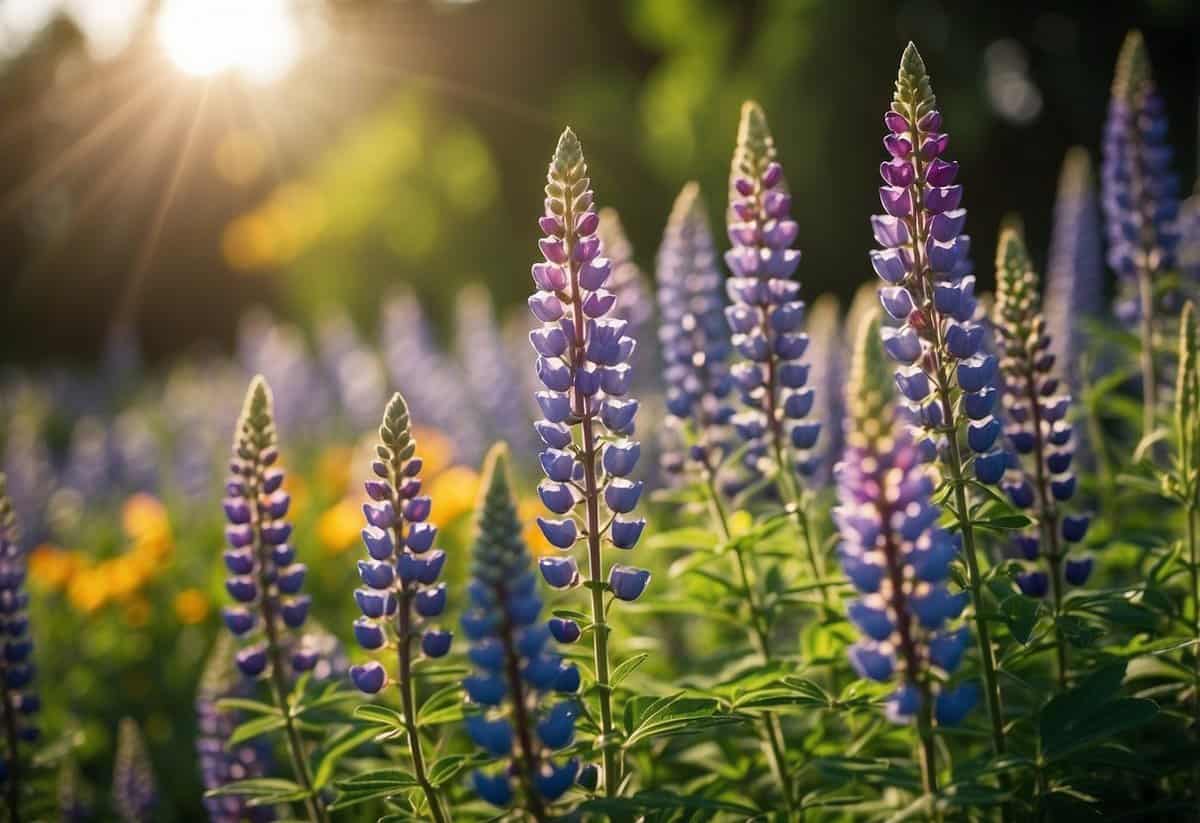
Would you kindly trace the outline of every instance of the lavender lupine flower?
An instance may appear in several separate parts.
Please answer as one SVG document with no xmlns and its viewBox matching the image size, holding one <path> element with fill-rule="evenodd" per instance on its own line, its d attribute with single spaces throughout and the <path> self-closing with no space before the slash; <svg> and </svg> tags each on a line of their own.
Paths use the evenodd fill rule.
<svg viewBox="0 0 1200 823">
<path fill-rule="evenodd" d="M 1078 392 L 1082 385 L 1081 360 L 1085 352 L 1085 323 L 1101 316 L 1103 304 L 1103 261 L 1099 206 L 1092 174 L 1090 157 L 1084 148 L 1074 147 L 1068 151 L 1064 159 L 1055 203 L 1046 284 L 1045 307 L 1046 331 L 1054 341 L 1055 352 L 1072 390 Z"/>
<path fill-rule="evenodd" d="M 405 387 L 408 402 L 416 418 L 446 434 L 453 446 L 455 458 L 474 466 L 482 455 L 484 445 L 465 382 L 459 377 L 460 369 L 437 343 L 418 299 L 412 292 L 403 291 L 388 299 L 382 310 L 382 346 L 385 363 L 394 385 Z"/>
<path fill-rule="evenodd" d="M 1156 314 L 1169 306 L 1156 306 L 1158 276 L 1174 264 L 1178 239 L 1176 222 L 1179 206 L 1179 182 L 1171 167 L 1173 152 L 1167 141 L 1167 123 L 1164 103 L 1157 91 L 1143 37 L 1136 29 L 1127 35 L 1118 58 L 1103 140 L 1103 203 L 1107 228 L 1109 265 L 1122 277 L 1121 294 L 1132 298 L 1118 314 L 1124 321 L 1140 323 L 1145 433 L 1154 430 L 1158 377 L 1153 355 Z"/>
<path fill-rule="evenodd" d="M 272 395 L 266 381 L 258 375 L 250 383 L 237 427 L 223 507 L 228 524 L 225 535 L 231 548 L 223 554 L 229 575 L 225 587 L 236 604 L 224 609 L 224 622 L 233 634 L 244 641 L 236 656 L 237 666 L 246 677 L 256 678 L 268 674 L 281 684 L 286 674 L 282 671 L 284 647 L 294 645 L 290 636 L 304 625 L 311 599 L 300 592 L 307 570 L 304 564 L 296 562 L 294 547 L 288 542 L 293 527 L 285 520 L 291 497 L 282 488 L 284 473 L 276 464 L 278 457 Z M 289 661 L 293 672 L 311 671 L 318 659 L 306 643 L 295 644 Z"/>
<path fill-rule="evenodd" d="M 120 722 L 114 759 L 112 798 L 115 810 L 124 823 L 152 823 L 158 803 L 158 789 L 148 752 L 139 727 L 134 719 L 126 717 Z"/>
<path fill-rule="evenodd" d="M 322 319 L 318 327 L 318 350 L 322 364 L 337 395 L 341 411 L 356 430 L 366 427 L 374 420 L 385 400 L 386 382 L 382 363 L 378 355 L 364 344 L 348 315 L 343 311 L 338 311 Z"/>
<path fill-rule="evenodd" d="M 1182 201 L 1177 224 L 1177 232 L 1179 239 L 1176 255 L 1179 268 L 1193 289 L 1200 285 L 1200 182 L 1193 194 Z"/>
<path fill-rule="evenodd" d="M 582 148 L 576 135 L 568 127 L 560 137 L 547 174 L 545 213 L 538 223 L 545 235 L 538 243 L 545 261 L 534 264 L 531 271 L 537 289 L 528 304 L 542 326 L 529 334 L 537 354 L 536 371 L 546 389 L 536 395 L 544 417 L 534 425 L 547 448 L 539 456 L 546 479 L 537 488 L 544 505 L 561 519 L 538 518 L 538 524 L 550 543 L 566 554 L 541 561 L 542 574 L 553 587 L 571 586 L 577 581 L 576 560 L 569 552 L 578 540 L 586 540 L 592 609 L 596 682 L 599 688 L 602 739 L 612 741 L 613 724 L 604 597 L 605 584 L 601 553 L 602 539 L 621 551 L 633 549 L 642 534 L 646 520 L 633 517 L 644 483 L 630 479 L 642 449 L 632 437 L 638 402 L 626 396 L 631 376 L 630 360 L 637 343 L 625 333 L 628 323 L 611 316 L 617 297 L 605 288 L 612 268 L 601 254 L 597 216 Z M 621 601 L 640 597 L 649 573 L 619 563 L 610 567 L 607 588 Z M 605 791 L 615 793 L 616 752 L 610 745 L 605 748 Z"/>
<path fill-rule="evenodd" d="M 15 513 L 8 496 L 6 476 L 0 472 L 0 629 L 4 634 L 3 653 L 0 657 L 0 678 L 3 691 L 0 695 L 0 710 L 3 714 L 5 743 L 3 756 L 0 760 L 0 784 L 4 787 L 10 819 L 20 819 L 23 762 L 21 746 L 37 740 L 40 731 L 30 717 L 40 709 L 39 699 L 31 687 L 34 671 L 28 613 L 29 595 L 24 591 L 27 557 L 22 548 Z"/>
<path fill-rule="evenodd" d="M 76 761 L 71 757 L 66 757 L 58 770 L 55 789 L 55 802 L 59 823 L 86 823 L 95 819 L 94 808 L 94 794 L 91 788 L 83 779 Z"/>
<path fill-rule="evenodd" d="M 533 448 L 535 444 L 529 424 L 531 398 L 521 391 L 522 382 L 527 376 L 526 370 L 515 365 L 524 361 L 527 350 L 527 316 L 521 316 L 519 358 L 509 357 L 507 342 L 496 321 L 491 298 L 485 288 L 474 284 L 463 289 L 456 299 L 456 355 L 463 368 L 464 379 L 475 405 L 480 411 L 479 418 L 489 441 L 502 440 L 515 446 Z"/>
<path fill-rule="evenodd" d="M 644 274 L 634 259 L 634 251 L 616 209 L 607 206 L 598 211 L 599 222 L 596 232 L 605 255 L 610 262 L 611 272 L 606 288 L 617 297 L 610 316 L 627 322 L 626 334 L 640 343 L 638 352 L 631 356 L 630 365 L 636 367 L 639 356 L 645 362 L 652 360 L 645 341 L 652 339 L 646 333 L 654 313 L 654 301 Z"/>
<path fill-rule="evenodd" d="M 289 431 L 317 427 L 329 418 L 332 404 L 330 388 L 310 354 L 303 335 L 296 327 L 278 323 L 267 311 L 259 309 L 248 313 L 239 326 L 238 350 L 239 359 L 246 373 L 264 375 L 273 387 L 275 416 L 279 424 Z"/>
<path fill-rule="evenodd" d="M 895 424 L 891 392 L 881 356 L 877 313 L 861 322 L 848 388 L 845 455 L 836 468 L 839 504 L 834 513 L 842 539 L 838 551 L 844 572 L 861 596 L 847 606 L 847 615 L 865 637 L 849 649 L 851 663 L 860 676 L 881 682 L 897 679 L 900 685 L 887 702 L 887 716 L 898 723 L 917 718 L 924 750 L 923 767 L 927 791 L 936 788 L 930 725 L 933 718 L 941 725 L 957 725 L 979 697 L 972 682 L 948 689 L 929 674 L 933 668 L 949 675 L 957 669 L 970 641 L 968 629 L 946 626 L 960 615 L 968 599 L 964 591 L 953 595 L 947 586 L 951 563 L 959 553 L 959 539 L 937 526 L 940 510 L 931 500 L 935 484 L 908 427 Z"/>
<path fill-rule="evenodd" d="M 803 331 L 804 303 L 799 299 L 800 285 L 793 277 L 802 253 L 793 248 L 799 228 L 790 217 L 791 200 L 764 112 L 757 103 L 747 101 L 743 106 L 731 171 L 728 233 L 732 247 L 724 256 L 732 275 L 725 284 L 732 303 L 725 311 L 732 334 L 732 346 L 742 359 L 732 367 L 732 376 L 746 408 L 731 420 L 739 436 L 748 444 L 747 463 L 753 471 L 763 459 L 774 462 L 791 499 L 797 496 L 790 473 L 810 474 L 815 467 L 811 455 L 820 431 L 820 422 L 810 418 L 815 392 L 807 387 L 809 369 L 802 359 L 809 342 Z"/>
<path fill-rule="evenodd" d="M 227 741 L 241 721 L 238 712 L 219 708 L 217 702 L 226 698 L 247 696 L 246 681 L 238 678 L 233 662 L 235 641 L 231 635 L 221 633 L 217 640 L 205 666 L 195 700 L 197 723 L 196 748 L 203 786 L 207 792 L 237 781 L 261 777 L 266 774 L 270 751 L 261 740 L 228 749 Z M 274 810 L 265 806 L 249 807 L 244 797 L 204 797 L 204 807 L 212 823 L 239 823 L 247 819 L 254 823 L 275 820 Z"/>
<path fill-rule="evenodd" d="M 729 332 L 724 316 L 723 278 L 717 267 L 715 252 L 698 183 L 690 182 L 683 187 L 671 211 L 657 258 L 657 295 L 660 319 L 658 335 L 664 364 L 663 378 L 666 385 L 666 409 L 674 448 L 664 450 L 663 467 L 670 473 L 681 472 L 688 457 L 679 447 L 691 443 L 691 456 L 709 467 L 719 460 L 728 435 L 728 424 L 735 411 L 728 400 L 732 387 L 728 363 L 730 351 Z"/>
<path fill-rule="evenodd" d="M 830 482 L 834 465 L 841 455 L 844 408 L 842 403 L 845 384 L 845 327 L 840 321 L 838 300 L 831 295 L 827 294 L 816 298 L 809 312 L 807 325 L 810 341 L 808 354 L 811 365 L 810 379 L 816 395 L 812 415 L 820 424 L 824 434 L 814 452 L 816 466 L 813 482 L 822 487 Z"/>
<path fill-rule="evenodd" d="M 571 621 L 551 620 L 549 624 L 539 622 L 541 605 L 530 555 L 523 540 L 507 474 L 507 448 L 497 443 L 487 457 L 469 587 L 471 606 L 462 619 L 463 628 L 472 645 L 468 655 L 474 670 L 463 682 L 470 704 L 478 709 L 466 716 L 467 731 L 474 742 L 490 756 L 507 760 L 500 769 L 476 770 L 471 777 L 476 792 L 491 804 L 505 808 L 514 800 L 514 781 L 522 792 L 526 809 L 538 822 L 548 819 L 546 805 L 559 799 L 576 780 L 580 770 L 578 758 L 556 759 L 552 753 L 572 744 L 578 707 L 573 698 L 554 699 L 552 695 L 573 695 L 581 687 L 578 666 L 565 662 L 552 648 L 551 635 L 570 643 L 579 637 L 579 627 Z"/>
<path fill-rule="evenodd" d="M 1008 426 L 1005 433 L 1015 452 L 1028 458 L 1028 472 L 1018 464 L 1007 472 L 1003 487 L 1016 507 L 1034 509 L 1041 526 L 1041 543 L 1047 560 L 1049 576 L 1039 571 L 1027 572 L 1017 581 L 1028 596 L 1045 596 L 1047 587 L 1053 592 L 1055 612 L 1061 611 L 1064 579 L 1074 585 L 1085 583 L 1093 562 L 1087 556 L 1066 557 L 1067 544 L 1080 541 L 1086 528 L 1086 518 L 1073 518 L 1068 528 L 1060 507 L 1074 495 L 1077 480 L 1070 466 L 1074 456 L 1073 427 L 1067 418 L 1071 397 L 1063 391 L 1055 372 L 1056 359 L 1041 311 L 1038 279 L 1019 233 L 1010 229 L 1001 233 L 997 254 L 997 294 L 992 316 L 1005 379 L 1003 401 Z M 1026 534 L 1016 538 L 1024 559 L 1033 561 L 1039 553 L 1038 538 Z M 1059 639 L 1060 682 L 1066 684 L 1065 640 Z"/>
<path fill-rule="evenodd" d="M 961 206 L 962 186 L 954 183 L 959 164 L 943 159 L 949 141 L 923 59 L 911 41 L 903 52 L 891 106 L 884 119 L 888 133 L 882 142 L 891 159 L 882 163 L 880 197 L 886 214 L 871 217 L 874 234 L 882 249 L 870 253 L 872 265 L 886 285 L 879 292 L 885 312 L 903 325 L 882 329 L 882 345 L 890 357 L 901 365 L 895 377 L 907 416 L 921 434 L 916 444 L 925 459 L 935 458 L 939 439 L 946 441 L 942 464 L 954 497 L 975 613 L 975 621 L 995 753 L 1006 750 L 990 630 L 979 609 L 982 583 L 967 499 L 966 468 L 959 439 L 964 436 L 974 456 L 973 469 L 977 479 L 990 485 L 999 481 L 1009 458 L 997 445 L 1002 424 L 994 417 L 996 358 L 982 351 L 985 333 L 976 319 L 975 278 L 969 274 L 969 237 L 962 233 L 966 212 Z"/>
</svg>

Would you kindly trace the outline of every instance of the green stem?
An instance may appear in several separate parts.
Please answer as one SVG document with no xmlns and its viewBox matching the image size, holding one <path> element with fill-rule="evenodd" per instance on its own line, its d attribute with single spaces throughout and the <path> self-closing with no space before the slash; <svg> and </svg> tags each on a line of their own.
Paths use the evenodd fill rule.
<svg viewBox="0 0 1200 823">
<path fill-rule="evenodd" d="M 938 786 L 935 744 L 932 725 L 933 701 L 930 686 L 927 680 L 922 680 L 919 687 L 921 692 L 921 706 L 917 718 L 920 754 L 920 764 L 923 790 L 930 804 L 930 812 L 933 817 L 940 820 L 940 814 L 937 810 L 937 799 Z"/>
<path fill-rule="evenodd" d="M 1154 349 L 1154 307 L 1152 273 L 1144 267 L 1140 267 L 1138 274 L 1138 280 L 1141 314 L 1140 320 L 1141 334 L 1140 366 L 1143 384 L 1143 436 L 1147 436 L 1155 429 L 1157 400 L 1157 377 L 1155 372 Z"/>
<path fill-rule="evenodd" d="M 397 616 L 397 631 L 399 647 L 398 684 L 401 695 L 406 730 L 415 777 L 425 796 L 430 814 L 436 823 L 448 823 L 449 819 L 444 811 L 438 792 L 428 779 L 416 718 L 415 686 L 412 675 L 411 644 L 413 640 L 411 622 L 411 601 L 413 593 L 407 590 L 402 593 Z"/>
<path fill-rule="evenodd" d="M 796 811 L 791 782 L 787 774 L 786 755 L 782 725 L 775 713 L 767 711 L 762 718 L 764 752 L 780 786 L 789 819 L 795 815 Z M 744 556 L 740 548 L 735 548 L 734 553 L 741 581 L 751 613 L 751 638 L 764 663 L 769 663 L 771 659 L 769 632 Z M 728 545 L 731 537 L 725 512 L 716 486 L 714 472 L 706 466 L 705 471 L 705 485 L 708 492 L 709 507 L 722 539 Z"/>
<path fill-rule="evenodd" d="M 1189 554 L 1193 609 L 1193 635 L 1200 643 L 1200 545 L 1198 545 L 1198 532 L 1197 523 L 1198 511 L 1196 505 L 1188 505 L 1187 510 L 1187 537 Z M 1200 731 L 1200 645 L 1193 646 L 1193 706 L 1196 728 Z M 1195 782 L 1196 787 L 1200 787 L 1200 782 Z"/>
</svg>

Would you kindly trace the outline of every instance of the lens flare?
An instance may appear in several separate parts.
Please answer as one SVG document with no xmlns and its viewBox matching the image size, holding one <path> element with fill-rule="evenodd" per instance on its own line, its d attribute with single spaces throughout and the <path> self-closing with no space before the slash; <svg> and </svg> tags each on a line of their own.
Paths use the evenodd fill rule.
<svg viewBox="0 0 1200 823">
<path fill-rule="evenodd" d="M 236 71 L 257 82 L 269 82 L 282 76 L 297 60 L 299 49 L 299 30 L 287 0 L 167 0 L 158 16 L 157 33 L 166 54 L 181 71 L 195 76 L 209 76 L 225 71 Z"/>
</svg>

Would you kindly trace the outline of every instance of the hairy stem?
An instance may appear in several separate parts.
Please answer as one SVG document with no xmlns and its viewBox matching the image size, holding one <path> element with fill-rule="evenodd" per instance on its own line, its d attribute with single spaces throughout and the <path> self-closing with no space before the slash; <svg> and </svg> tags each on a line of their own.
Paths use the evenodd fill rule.
<svg viewBox="0 0 1200 823">
<path fill-rule="evenodd" d="M 1155 428 L 1157 402 L 1157 378 L 1155 370 L 1154 347 L 1154 302 L 1152 272 L 1143 265 L 1138 272 L 1138 284 L 1140 303 L 1140 320 L 1141 336 L 1140 363 L 1143 386 L 1143 436 L 1148 436 Z"/>
</svg>

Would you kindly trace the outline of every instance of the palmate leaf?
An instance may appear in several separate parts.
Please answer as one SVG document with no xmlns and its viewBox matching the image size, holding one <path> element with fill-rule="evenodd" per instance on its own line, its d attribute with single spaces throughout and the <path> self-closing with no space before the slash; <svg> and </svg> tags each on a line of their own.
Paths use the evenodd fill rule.
<svg viewBox="0 0 1200 823">
<path fill-rule="evenodd" d="M 626 732 L 624 747 L 630 748 L 650 738 L 697 733 L 720 726 L 740 723 L 748 719 L 745 715 L 720 713 L 717 701 L 709 698 L 685 697 L 686 693 L 681 691 L 669 696 L 658 698 L 637 697 L 626 702 L 623 719 Z"/>
<path fill-rule="evenodd" d="M 650 655 L 647 653 L 639 653 L 623 660 L 614 667 L 610 677 L 610 686 L 614 688 L 617 686 L 641 666 Z"/>
<path fill-rule="evenodd" d="M 1052 699 L 1042 710 L 1039 723 L 1042 754 L 1047 761 L 1060 760 L 1076 752 L 1084 750 L 1119 734 L 1149 722 L 1158 714 L 1157 704 L 1150 700 L 1117 696 L 1126 673 L 1126 663 L 1122 662 L 1103 667 L 1086 678 L 1076 687 Z"/>
<path fill-rule="evenodd" d="M 364 728 L 347 727 L 329 741 L 321 755 L 314 773 L 313 782 L 314 788 L 320 789 L 328 784 L 340 759 L 360 746 L 373 740 L 378 734 L 378 728 L 374 726 L 368 726 Z"/>
</svg>

